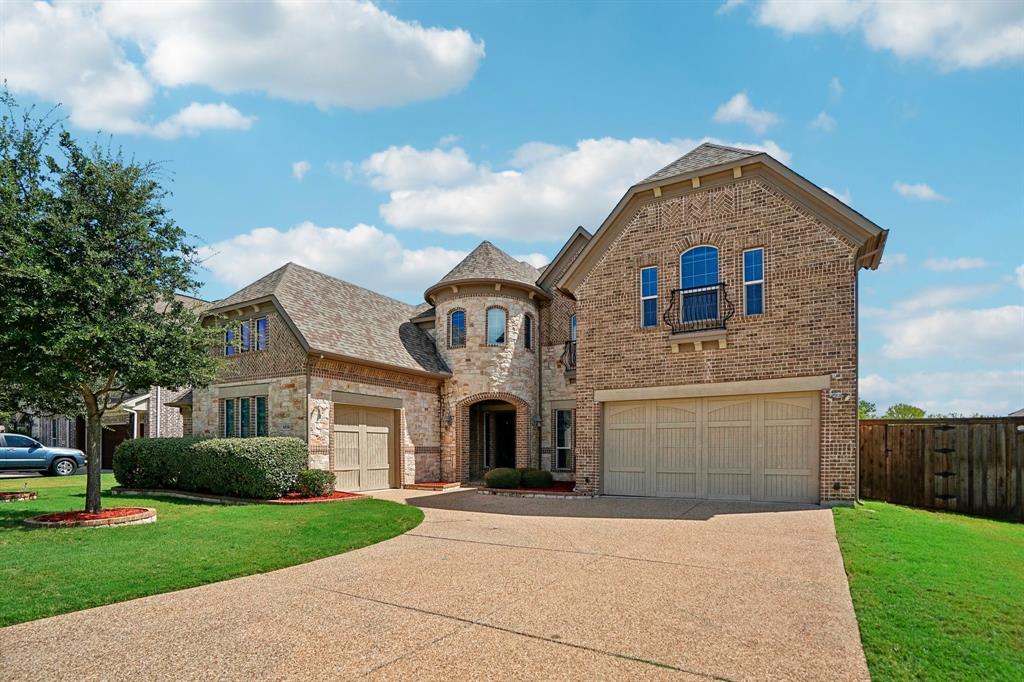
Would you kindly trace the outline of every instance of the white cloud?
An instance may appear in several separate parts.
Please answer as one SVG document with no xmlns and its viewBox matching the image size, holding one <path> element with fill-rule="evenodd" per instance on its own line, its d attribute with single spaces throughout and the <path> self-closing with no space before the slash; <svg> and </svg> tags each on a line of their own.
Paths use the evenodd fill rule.
<svg viewBox="0 0 1024 682">
<path fill-rule="evenodd" d="M 1024 289 L 1024 263 L 1015 268 L 1016 282 L 1020 288 Z"/>
<path fill-rule="evenodd" d="M 944 308 L 991 295 L 1002 287 L 998 284 L 974 284 L 954 286 L 942 285 L 922 288 L 907 298 L 896 300 L 886 314 L 895 319 L 903 318 L 908 315 L 928 310 L 936 310 Z"/>
<path fill-rule="evenodd" d="M 715 13 L 721 15 L 730 13 L 740 6 L 746 4 L 747 0 L 725 0 L 717 9 Z"/>
<path fill-rule="evenodd" d="M 923 267 L 929 270 L 942 272 L 947 271 L 967 270 L 988 267 L 989 263 L 984 259 L 976 257 L 960 257 L 955 259 L 945 258 L 928 258 L 923 263 Z"/>
<path fill-rule="evenodd" d="M 836 126 L 836 120 L 826 112 L 824 110 L 818 114 L 816 118 L 811 121 L 810 127 L 816 129 L 826 132 L 833 132 Z"/>
<path fill-rule="evenodd" d="M 833 76 L 829 82 L 828 86 L 830 94 L 834 99 L 840 98 L 844 92 L 844 88 L 838 76 Z"/>
<path fill-rule="evenodd" d="M 437 247 L 406 249 L 396 237 L 370 225 L 359 224 L 351 228 L 322 227 L 310 222 L 304 222 L 285 231 L 272 227 L 261 227 L 199 249 L 204 267 L 221 283 L 236 288 L 242 286 L 290 261 L 333 275 L 359 285 L 418 303 L 423 291 L 438 280 L 466 256 L 468 252 Z"/>
<path fill-rule="evenodd" d="M 443 147 L 447 147 L 455 144 L 460 140 L 460 136 L 455 134 L 448 134 L 440 138 L 438 142 L 438 146 Z"/>
<path fill-rule="evenodd" d="M 103 8 L 104 21 L 114 32 L 137 42 L 145 57 L 146 70 L 163 86 L 203 85 L 225 93 L 257 91 L 292 101 L 309 102 L 323 108 L 344 107 L 363 109 L 396 105 L 438 97 L 464 87 L 473 76 L 484 54 L 484 45 L 462 29 L 429 28 L 401 20 L 368 2 L 339 1 L 308 3 L 267 3 L 245 4 L 218 2 L 106 3 Z"/>
<path fill-rule="evenodd" d="M 295 161 L 291 166 L 292 176 L 298 181 L 302 181 L 307 173 L 311 170 L 311 165 L 309 161 L 305 160 Z"/>
<path fill-rule="evenodd" d="M 918 200 L 927 201 L 943 201 L 947 199 L 936 191 L 931 187 L 924 183 L 913 184 L 896 181 L 893 186 L 895 191 L 902 196 Z"/>
<path fill-rule="evenodd" d="M 1024 62 L 1024 4 L 999 0 L 974 0 L 967 2 L 952 0 L 906 0 L 902 2 L 889 2 L 881 0 L 834 0 L 827 2 L 816 0 L 763 0 L 756 13 L 758 22 L 790 34 L 830 31 L 843 32 L 859 31 L 871 48 L 890 51 L 902 58 L 923 58 L 935 61 L 944 69 L 977 68 L 1002 63 Z"/>
<path fill-rule="evenodd" d="M 739 92 L 718 108 L 712 117 L 714 121 L 720 123 L 742 123 L 748 126 L 757 134 L 762 134 L 770 127 L 778 123 L 780 119 L 776 114 L 767 111 L 754 108 L 745 92 Z"/>
<path fill-rule="evenodd" d="M 518 255 L 512 256 L 517 260 L 526 262 L 536 268 L 540 268 L 550 262 L 550 258 L 546 255 L 538 252 L 528 253 L 530 254 Z"/>
<path fill-rule="evenodd" d="M 928 414 L 947 414 L 956 413 L 968 415 L 978 414 L 994 416 L 1004 416 L 1024 405 L 1024 370 L 998 371 L 967 370 L 963 371 L 938 371 L 916 372 L 898 376 L 884 377 L 876 373 L 862 377 L 859 382 L 859 398 L 877 403 L 880 414 L 890 405 L 896 403 L 909 403 L 925 409 Z"/>
<path fill-rule="evenodd" d="M 330 173 L 347 181 L 352 179 L 355 173 L 355 164 L 352 162 L 347 160 L 345 161 L 329 161 L 324 164 Z"/>
<path fill-rule="evenodd" d="M 578 224 L 594 226 L 601 222 L 626 189 L 707 140 L 675 139 L 665 142 L 648 138 L 619 139 L 606 138 L 580 140 L 573 149 L 533 142 L 522 145 L 512 156 L 517 166 L 498 169 L 471 162 L 462 148 L 421 150 L 392 147 L 369 158 L 359 166 L 374 187 L 390 190 L 388 201 L 379 208 L 382 216 L 390 225 L 400 228 L 431 230 L 451 234 L 468 234 L 526 241 L 561 240 Z M 760 144 L 728 143 L 732 146 L 763 150 L 787 164 L 790 155 L 769 139 Z"/>
<path fill-rule="evenodd" d="M 922 316 L 897 318 L 882 324 L 881 329 L 886 339 L 883 349 L 885 357 L 897 359 L 916 359 L 939 357 L 948 360 L 966 358 L 991 362 L 1019 362 L 1024 359 L 1024 344 L 1020 343 L 1024 335 L 1024 306 L 1010 305 L 1002 307 L 968 310 L 938 310 Z"/>
<path fill-rule="evenodd" d="M 270 3 L 186 2 L 58 2 L 4 2 L 0 24 L 0 43 L 3 47 L 0 74 L 14 91 L 67 105 L 73 125 L 110 132 L 171 137 L 210 128 L 246 129 L 248 119 L 224 104 L 192 105 L 160 123 L 145 115 L 159 87 L 206 86 L 222 93 L 256 92 L 324 107 L 374 108 L 439 97 L 466 86 L 484 56 L 484 45 L 460 29 L 429 28 L 401 20 L 367 2 Z"/>
<path fill-rule="evenodd" d="M 884 252 L 881 262 L 878 269 L 881 271 L 890 271 L 901 268 L 906 265 L 908 259 L 906 254 L 902 253 L 888 252 Z"/>
<path fill-rule="evenodd" d="M 478 169 L 469 159 L 465 151 L 459 147 L 447 149 L 418 150 L 410 146 L 392 147 L 372 155 L 360 165 L 361 171 L 370 178 L 371 186 L 379 190 L 394 190 L 411 187 L 436 186 L 446 186 L 470 179 L 477 174 Z"/>
<path fill-rule="evenodd" d="M 152 127 L 152 135 L 167 139 L 172 139 L 184 135 L 194 136 L 204 130 L 249 130 L 256 117 L 246 116 L 233 107 L 223 102 L 216 104 L 202 104 L 193 102 L 177 113 Z"/>
<path fill-rule="evenodd" d="M 848 188 L 841 192 L 837 191 L 825 186 L 821 186 L 823 190 L 848 205 L 852 205 L 852 196 Z"/>
</svg>

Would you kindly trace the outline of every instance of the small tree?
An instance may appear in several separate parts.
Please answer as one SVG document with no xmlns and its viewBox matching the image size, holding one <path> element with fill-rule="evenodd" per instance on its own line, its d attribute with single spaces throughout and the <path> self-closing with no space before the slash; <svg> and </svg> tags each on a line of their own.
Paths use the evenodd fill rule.
<svg viewBox="0 0 1024 682">
<path fill-rule="evenodd" d="M 876 404 L 860 399 L 858 406 L 858 419 L 873 419 L 877 417 Z"/>
<path fill-rule="evenodd" d="M 884 419 L 920 419 L 925 417 L 925 411 L 915 406 L 903 403 L 898 403 L 890 406 L 883 416 Z"/>
<path fill-rule="evenodd" d="M 168 216 L 154 165 L 138 163 L 96 146 L 84 151 L 65 130 L 54 139 L 57 126 L 29 110 L 19 116 L 16 101 L 5 91 L 0 98 L 6 110 L 0 120 L 0 315 L 0 378 L 8 408 L 27 404 L 51 414 L 85 414 L 87 422 L 87 478 L 86 511 L 100 511 L 102 416 L 126 397 L 155 385 L 176 387 L 204 385 L 213 379 L 217 361 L 209 351 L 213 338 L 194 313 L 175 298 L 177 292 L 195 291 L 200 284 L 192 277 L 197 258 L 182 229 Z"/>
</svg>

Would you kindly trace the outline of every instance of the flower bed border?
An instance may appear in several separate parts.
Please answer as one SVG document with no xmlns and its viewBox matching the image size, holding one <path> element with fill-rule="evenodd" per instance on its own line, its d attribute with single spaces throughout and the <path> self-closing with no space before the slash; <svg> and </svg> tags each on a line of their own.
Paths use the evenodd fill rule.
<svg viewBox="0 0 1024 682">
<path fill-rule="evenodd" d="M 351 497 L 332 499 L 311 499 L 302 501 L 286 500 L 266 500 L 204 494 L 196 492 L 161 489 L 124 488 L 118 485 L 110 489 L 110 493 L 116 496 L 147 496 L 164 497 L 228 505 L 269 504 L 284 505 L 307 504 L 324 504 L 350 501 L 364 498 L 363 495 L 355 494 Z"/>
<path fill-rule="evenodd" d="M 0 503 L 22 501 L 34 500 L 38 498 L 38 493 L 35 491 L 5 491 L 0 493 Z"/>
<path fill-rule="evenodd" d="M 547 491 L 543 489 L 510 489 L 488 488 L 485 487 L 477 489 L 479 494 L 510 497 L 562 499 L 570 500 L 591 499 L 596 498 L 598 495 L 585 493 L 569 492 Z"/>
<path fill-rule="evenodd" d="M 103 528 L 154 523 L 158 520 L 156 509 L 147 507 L 137 507 L 143 511 L 133 514 L 102 519 L 93 519 L 73 521 L 43 521 L 39 518 L 56 512 L 50 512 L 25 519 L 21 522 L 26 526 L 33 528 Z"/>
</svg>

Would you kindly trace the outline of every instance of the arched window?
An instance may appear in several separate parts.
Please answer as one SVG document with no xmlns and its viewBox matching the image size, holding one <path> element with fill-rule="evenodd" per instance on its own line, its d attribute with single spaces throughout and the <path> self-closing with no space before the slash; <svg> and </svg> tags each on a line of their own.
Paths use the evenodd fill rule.
<svg viewBox="0 0 1024 682">
<path fill-rule="evenodd" d="M 533 317 L 529 314 L 524 314 L 524 321 L 523 331 L 524 337 L 524 345 L 527 350 L 533 350 Z"/>
<path fill-rule="evenodd" d="M 719 294 L 718 290 L 719 276 L 718 248 L 704 245 L 692 248 L 683 253 L 680 258 L 680 284 L 682 299 L 682 317 L 684 322 L 712 320 L 719 318 Z"/>
<path fill-rule="evenodd" d="M 488 345 L 504 345 L 506 337 L 506 328 L 507 314 L 504 308 L 497 307 L 492 307 L 487 309 L 486 314 L 486 337 Z"/>
<path fill-rule="evenodd" d="M 466 326 L 465 311 L 461 310 L 453 310 L 449 315 L 449 334 L 448 338 L 449 348 L 460 348 L 465 347 L 466 341 Z"/>
</svg>

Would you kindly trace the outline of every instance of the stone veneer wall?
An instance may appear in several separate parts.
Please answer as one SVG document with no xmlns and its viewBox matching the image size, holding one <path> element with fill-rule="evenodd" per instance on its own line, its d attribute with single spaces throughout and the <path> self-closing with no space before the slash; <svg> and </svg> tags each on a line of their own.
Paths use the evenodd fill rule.
<svg viewBox="0 0 1024 682">
<path fill-rule="evenodd" d="M 332 391 L 342 391 L 366 395 L 401 399 L 399 444 L 400 448 L 399 485 L 417 482 L 440 480 L 440 380 L 396 371 L 373 368 L 334 360 L 320 359 L 314 361 L 310 376 L 309 421 L 310 467 L 329 470 L 331 450 L 331 427 L 334 421 Z"/>
<path fill-rule="evenodd" d="M 227 387 L 267 385 L 268 409 L 268 435 L 273 436 L 286 436 L 306 438 L 305 408 L 306 402 L 306 377 L 304 373 L 285 377 L 252 377 L 246 380 L 221 383 L 193 391 L 193 435 L 209 437 L 221 437 L 223 433 L 223 411 L 218 396 L 218 389 Z"/>
<path fill-rule="evenodd" d="M 601 490 L 601 405 L 593 400 L 594 390 L 698 383 L 831 375 L 831 388 L 847 395 L 846 399 L 830 400 L 826 391 L 821 392 L 820 497 L 823 502 L 853 499 L 856 493 L 857 425 L 856 246 L 774 188 L 766 177 L 745 177 L 722 186 L 684 192 L 683 196 L 666 196 L 640 206 L 621 235 L 594 268 L 577 291 L 578 343 L 576 448 L 576 487 L 589 492 Z M 679 255 L 688 248 L 705 243 L 719 247 L 720 280 L 728 284 L 727 295 L 737 305 L 737 313 L 728 323 L 727 348 L 671 352 L 666 325 L 642 330 L 639 319 L 639 268 L 652 265 L 659 267 L 659 317 L 668 305 L 670 290 L 679 286 Z M 754 247 L 765 248 L 765 315 L 750 318 L 742 315 L 742 251 Z"/>
<path fill-rule="evenodd" d="M 517 405 L 516 421 L 517 443 L 517 467 L 536 462 L 535 429 L 532 422 L 538 401 L 536 344 L 539 340 L 540 317 L 537 304 L 526 292 L 506 285 L 496 291 L 492 285 L 461 286 L 457 292 L 446 289 L 438 293 L 435 298 L 436 314 L 435 332 L 438 351 L 454 374 L 443 386 L 443 415 L 452 417 L 451 425 L 445 424 L 442 429 L 442 477 L 446 480 L 465 480 L 469 470 L 469 433 L 468 406 L 482 400 L 499 399 Z M 500 346 L 486 345 L 486 310 L 493 306 L 504 307 L 507 312 L 506 344 Z M 462 348 L 448 348 L 448 315 L 454 308 L 466 311 L 466 345 Z M 526 350 L 522 332 L 525 314 L 532 314 L 534 322 L 534 350 Z"/>
</svg>

